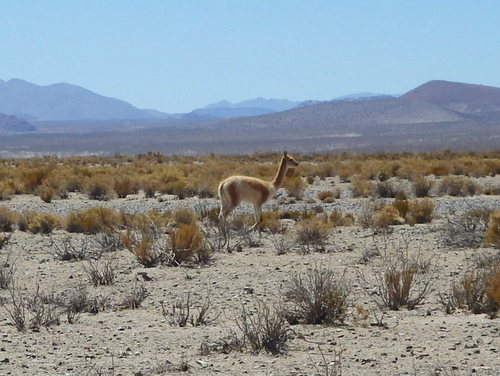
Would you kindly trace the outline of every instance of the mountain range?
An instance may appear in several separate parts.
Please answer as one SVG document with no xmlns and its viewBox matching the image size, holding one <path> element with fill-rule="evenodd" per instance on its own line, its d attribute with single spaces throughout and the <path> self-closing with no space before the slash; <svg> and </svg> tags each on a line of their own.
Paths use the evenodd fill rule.
<svg viewBox="0 0 500 376">
<path fill-rule="evenodd" d="M 238 103 L 220 102 L 207 106 L 206 110 L 237 109 L 265 109 L 271 112 L 255 116 L 219 117 L 200 115 L 169 117 L 162 119 L 163 114 L 150 110 L 143 110 L 151 117 L 116 121 L 39 121 L 35 123 L 39 131 L 0 137 L 0 155 L 17 155 L 21 153 L 105 154 L 120 153 L 135 154 L 150 151 L 181 154 L 216 152 L 237 153 L 285 149 L 306 153 L 330 151 L 413 151 L 449 149 L 468 150 L 478 150 L 498 148 L 500 144 L 500 88 L 488 86 L 444 81 L 430 81 L 398 97 L 364 93 L 324 102 L 312 101 L 304 103 L 282 100 L 257 99 Z M 291 108 L 278 111 L 273 105 L 280 105 Z M 3 100 L 0 95 L 0 113 Z"/>
</svg>

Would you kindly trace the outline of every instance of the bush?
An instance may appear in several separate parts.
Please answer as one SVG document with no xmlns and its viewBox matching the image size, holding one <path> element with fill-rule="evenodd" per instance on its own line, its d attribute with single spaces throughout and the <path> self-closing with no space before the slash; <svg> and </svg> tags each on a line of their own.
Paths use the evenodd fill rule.
<svg viewBox="0 0 500 376">
<path fill-rule="evenodd" d="M 179 209 L 174 212 L 174 219 L 175 223 L 179 226 L 184 225 L 188 225 L 196 222 L 196 215 L 192 210 L 182 208 L 184 209 Z"/>
<path fill-rule="evenodd" d="M 157 234 L 149 228 L 145 227 L 140 228 L 127 228 L 126 234 L 123 236 L 122 241 L 123 245 L 134 255 L 140 264 L 146 267 L 152 267 L 157 265 L 165 260 L 166 256 L 165 246 Z"/>
<path fill-rule="evenodd" d="M 500 249 L 500 210 L 494 210 L 490 215 L 488 226 L 484 240 L 484 244 L 490 246 Z"/>
<path fill-rule="evenodd" d="M 336 190 L 332 191 L 323 191 L 319 193 L 318 194 L 318 199 L 323 202 L 327 203 L 331 203 L 335 201 L 335 199 L 339 199 L 340 197 L 340 189 L 337 188 Z"/>
<path fill-rule="evenodd" d="M 283 184 L 283 186 L 291 196 L 295 197 L 297 199 L 302 199 L 304 194 L 304 191 L 307 185 L 304 181 L 300 176 L 294 176 L 290 178 L 286 178 Z"/>
<path fill-rule="evenodd" d="M 392 310 L 398 310 L 404 306 L 411 310 L 421 303 L 430 292 L 431 288 L 431 281 L 427 280 L 420 283 L 420 288 L 417 289 L 418 283 L 416 277 L 417 273 L 417 269 L 415 264 L 406 258 L 400 258 L 394 261 L 390 261 L 381 277 L 378 278 L 378 284 L 377 289 L 380 300 L 379 304 Z"/>
<path fill-rule="evenodd" d="M 331 228 L 331 225 L 324 221 L 318 218 L 313 218 L 302 221 L 298 224 L 297 233 L 297 241 L 301 247 L 304 253 L 308 253 L 312 251 L 324 251 L 326 242 Z"/>
<path fill-rule="evenodd" d="M 378 182 L 375 186 L 375 192 L 378 197 L 385 198 L 391 198 L 395 197 L 396 193 L 392 183 L 389 181 L 381 181 L 383 182 Z"/>
<path fill-rule="evenodd" d="M 406 220 L 410 225 L 426 223 L 430 223 L 432 221 L 433 217 L 434 204 L 431 199 L 427 198 L 418 199 L 410 200 L 408 204 L 408 212 L 406 218 Z"/>
<path fill-rule="evenodd" d="M 0 207 L 0 231 L 3 232 L 12 232 L 14 228 L 14 226 L 17 221 L 17 214 L 13 211 L 9 209 L 4 207 Z"/>
<path fill-rule="evenodd" d="M 387 229 L 391 225 L 400 225 L 404 223 L 404 219 L 400 215 L 398 210 L 393 206 L 384 206 L 376 213 L 373 220 L 373 224 L 376 229 Z"/>
<path fill-rule="evenodd" d="M 441 195 L 460 196 L 466 196 L 475 195 L 479 190 L 479 186 L 473 181 L 469 178 L 457 176 L 445 176 L 439 186 L 439 192 Z"/>
<path fill-rule="evenodd" d="M 108 231 L 113 229 L 119 224 L 119 216 L 113 209 L 101 207 L 95 207 L 70 213 L 69 214 L 66 220 L 66 230 L 69 232 L 76 233 L 95 234 Z"/>
<path fill-rule="evenodd" d="M 6 200 L 11 198 L 11 197 L 15 192 L 11 185 L 6 182 L 0 182 L 0 201 Z"/>
<path fill-rule="evenodd" d="M 351 291 L 342 275 L 338 280 L 334 277 L 338 274 L 333 270 L 328 268 L 316 266 L 311 270 L 304 274 L 297 274 L 292 278 L 290 287 L 285 293 L 285 299 L 293 304 L 292 310 L 290 311 L 289 316 L 292 322 L 302 321 L 308 324 L 333 324 L 342 323 L 346 317 L 347 309 L 347 300 Z"/>
<path fill-rule="evenodd" d="M 396 198 L 396 200 L 392 203 L 393 207 L 397 209 L 398 212 L 400 217 L 405 218 L 406 218 L 407 215 L 409 210 L 409 201 L 405 198 L 406 199 L 402 199 Z"/>
<path fill-rule="evenodd" d="M 104 178 L 94 178 L 87 184 L 86 189 L 87 194 L 89 199 L 104 201 L 111 199 L 112 185 L 108 179 Z"/>
<path fill-rule="evenodd" d="M 27 215 L 28 222 L 27 223 L 27 230 L 32 233 L 50 234 L 53 230 L 61 228 L 62 224 L 62 221 L 60 217 L 54 214 L 48 213 L 40 213 L 32 212 Z"/>
<path fill-rule="evenodd" d="M 454 217 L 448 217 L 444 228 L 446 236 L 445 237 L 445 243 L 449 246 L 468 247 L 472 247 L 474 248 L 480 246 L 484 239 L 487 226 L 489 213 L 485 210 L 469 210 Z"/>
<path fill-rule="evenodd" d="M 114 179 L 113 188 L 119 199 L 120 198 L 124 198 L 128 195 L 137 192 L 137 188 L 134 184 L 130 178 L 125 176 L 126 177 L 117 177 Z"/>
<path fill-rule="evenodd" d="M 250 345 L 251 349 L 254 353 L 259 353 L 262 349 L 272 354 L 282 354 L 286 349 L 286 345 L 290 337 L 290 331 L 286 320 L 284 311 L 278 307 L 271 308 L 262 302 L 258 302 L 257 308 L 253 314 L 248 313 L 244 308 L 239 318 L 236 322 L 243 336 L 238 342 L 243 343 L 243 346 Z"/>
<path fill-rule="evenodd" d="M 200 261 L 204 259 L 206 255 L 205 253 L 210 251 L 204 247 L 203 236 L 199 230 L 196 223 L 192 223 L 188 224 L 184 224 L 174 231 L 171 238 L 171 247 L 169 253 L 168 264 L 176 266 L 180 265 L 185 262 L 192 261 L 195 255 L 202 257 Z"/>
<path fill-rule="evenodd" d="M 354 217 L 352 213 L 349 213 L 343 214 L 337 211 L 334 211 L 330 213 L 329 218 L 330 222 L 335 226 L 350 226 L 354 225 Z"/>
<path fill-rule="evenodd" d="M 479 269 L 467 271 L 458 282 L 454 282 L 451 287 L 449 294 L 440 295 L 440 300 L 447 313 L 451 313 L 458 309 L 466 309 L 476 314 L 485 313 L 493 313 L 497 311 L 499 307 L 498 294 L 500 294 L 499 283 L 499 272 L 500 268 L 498 265 L 490 270 Z"/>
<path fill-rule="evenodd" d="M 48 187 L 44 187 L 41 191 L 39 196 L 44 202 L 49 203 L 51 202 L 55 194 L 55 192 L 52 188 Z"/>
<path fill-rule="evenodd" d="M 426 178 L 422 177 L 418 177 L 413 184 L 413 189 L 415 196 L 420 198 L 424 197 L 428 197 L 431 189 L 432 189 L 433 185 L 432 181 Z"/>
<path fill-rule="evenodd" d="M 270 232 L 274 234 L 283 231 L 283 229 L 280 222 L 281 213 L 279 211 L 275 210 L 273 211 L 267 211 L 262 214 L 262 218 L 260 223 L 259 224 L 259 228 L 262 230 L 268 229 Z"/>
<path fill-rule="evenodd" d="M 373 191 L 373 185 L 371 182 L 364 178 L 358 175 L 355 175 L 351 180 L 351 190 L 354 197 L 369 197 L 372 195 Z"/>
</svg>

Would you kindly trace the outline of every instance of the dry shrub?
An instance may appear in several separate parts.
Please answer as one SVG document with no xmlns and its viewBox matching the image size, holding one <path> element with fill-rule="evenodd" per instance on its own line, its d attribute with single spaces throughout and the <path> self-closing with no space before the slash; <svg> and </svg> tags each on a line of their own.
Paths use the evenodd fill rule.
<svg viewBox="0 0 500 376">
<path fill-rule="evenodd" d="M 476 314 L 485 313 L 494 314 L 498 309 L 500 305 L 498 298 L 500 294 L 499 281 L 500 267 L 498 263 L 496 266 L 490 266 L 486 269 L 482 269 L 468 270 L 459 281 L 453 283 L 449 293 L 439 295 L 441 303 L 448 314 L 458 309 L 466 309 Z"/>
<path fill-rule="evenodd" d="M 9 235 L 4 234 L 0 234 L 0 250 L 7 246 L 9 243 L 10 239 L 12 235 L 12 233 L 7 234 Z"/>
<path fill-rule="evenodd" d="M 486 286 L 486 294 L 490 300 L 494 301 L 496 305 L 497 311 L 500 306 L 500 262 L 498 262 L 493 266 L 491 271 L 487 277 Z"/>
<path fill-rule="evenodd" d="M 405 218 L 407 216 L 409 208 L 409 202 L 405 197 L 404 199 L 396 198 L 397 199 L 393 202 L 392 206 L 397 209 L 398 212 L 400 217 Z"/>
<path fill-rule="evenodd" d="M 159 185 L 158 182 L 154 181 L 146 181 L 142 183 L 142 187 L 146 198 L 152 198 L 154 197 Z"/>
<path fill-rule="evenodd" d="M 275 306 L 271 308 L 262 301 L 258 301 L 255 311 L 251 314 L 243 308 L 240 317 L 235 321 L 242 334 L 242 338 L 235 341 L 241 343 L 240 350 L 249 345 L 253 353 L 258 353 L 263 350 L 272 354 L 282 354 L 286 349 L 287 342 L 290 338 L 290 330 L 285 317 L 285 312 L 280 308 Z"/>
<path fill-rule="evenodd" d="M 20 174 L 22 187 L 24 193 L 32 193 L 36 191 L 37 187 L 39 187 L 48 174 L 49 170 L 45 168 L 30 168 L 21 171 Z"/>
<path fill-rule="evenodd" d="M 140 228 L 127 228 L 126 234 L 123 236 L 122 241 L 123 245 L 134 255 L 140 264 L 146 267 L 153 267 L 164 261 L 166 256 L 165 245 L 161 243 L 161 239 L 149 228 L 144 227 Z"/>
<path fill-rule="evenodd" d="M 62 219 L 58 216 L 51 213 L 46 213 L 30 212 L 26 213 L 27 221 L 27 230 L 32 233 L 50 234 L 53 230 L 62 228 Z"/>
<path fill-rule="evenodd" d="M 7 257 L 1 260 L 0 261 L 0 289 L 6 289 L 13 283 L 15 270 L 14 263 L 10 258 L 11 257 Z M 2 236 L 0 236 L 0 242 L 3 240 Z M 0 245 L 0 250 L 2 247 L 0 243 Z"/>
<path fill-rule="evenodd" d="M 428 197 L 431 190 L 433 186 L 433 182 L 429 179 L 424 177 L 419 176 L 421 177 L 416 178 L 413 184 L 413 191 L 416 197 Z"/>
<path fill-rule="evenodd" d="M 7 182 L 2 182 L 4 181 L 0 182 L 0 201 L 7 200 L 11 198 L 11 197 L 15 192 L 14 188 Z"/>
<path fill-rule="evenodd" d="M 319 266 L 315 266 L 314 268 L 302 274 L 296 274 L 292 279 L 289 287 L 285 294 L 285 299 L 293 304 L 289 314 L 289 319 L 291 323 L 302 322 L 309 324 L 333 324 L 342 323 L 346 317 L 347 309 L 347 301 L 350 294 L 350 289 L 343 275 L 337 279 L 338 273 L 331 269 Z"/>
<path fill-rule="evenodd" d="M 289 178 L 285 178 L 283 185 L 283 186 L 291 196 L 295 197 L 297 199 L 302 199 L 304 194 L 304 191 L 307 185 L 305 181 L 299 176 L 294 176 Z"/>
<path fill-rule="evenodd" d="M 316 217 L 314 218 L 308 219 L 301 222 L 297 225 L 296 238 L 297 241 L 301 247 L 303 253 L 308 253 L 312 251 L 325 251 L 325 245 L 331 229 L 331 224 L 322 219 Z"/>
<path fill-rule="evenodd" d="M 389 205 L 390 206 L 385 206 L 380 209 L 375 215 L 373 220 L 373 224 L 375 228 L 380 230 L 383 229 L 388 229 L 389 225 L 400 225 L 404 223 L 404 219 L 400 215 L 399 211 L 393 206 Z"/>
<path fill-rule="evenodd" d="M 94 177 L 86 184 L 85 191 L 87 194 L 89 199 L 104 201 L 108 200 L 112 197 L 112 193 L 113 189 L 110 179 L 103 177 Z"/>
<path fill-rule="evenodd" d="M 332 191 L 323 191 L 319 193 L 318 194 L 318 199 L 325 203 L 331 203 L 335 201 L 335 199 L 339 199 L 341 193 L 339 188 L 336 189 Z"/>
<path fill-rule="evenodd" d="M 396 193 L 396 191 L 393 185 L 390 181 L 382 181 L 375 184 L 375 192 L 378 197 L 385 198 L 391 198 L 395 197 Z"/>
<path fill-rule="evenodd" d="M 484 244 L 490 246 L 500 249 L 500 210 L 496 210 L 491 212 L 489 220 L 488 226 L 484 240 Z"/>
<path fill-rule="evenodd" d="M 49 203 L 51 202 L 54 197 L 55 193 L 55 191 L 50 187 L 43 187 L 40 192 L 39 196 L 44 202 Z"/>
<path fill-rule="evenodd" d="M 334 211 L 330 213 L 329 217 L 329 221 L 335 226 L 350 226 L 354 225 L 354 215 L 351 213 L 341 214 L 343 213 L 336 211 Z"/>
<path fill-rule="evenodd" d="M 386 268 L 382 275 L 377 278 L 378 282 L 377 285 L 378 295 L 380 300 L 377 303 L 381 306 L 386 307 L 392 310 L 398 310 L 402 307 L 412 310 L 425 299 L 432 289 L 431 280 L 428 279 L 424 281 L 417 279 L 417 275 L 418 269 L 416 264 L 405 255 L 401 254 L 397 259 L 389 260 Z"/>
<path fill-rule="evenodd" d="M 195 258 L 202 263 L 208 263 L 207 258 L 207 252 L 212 252 L 204 246 L 203 236 L 196 223 L 192 223 L 188 224 L 183 224 L 178 227 L 180 228 L 175 229 L 171 237 L 171 245 L 168 264 L 176 266 L 186 262 L 191 261 Z"/>
<path fill-rule="evenodd" d="M 115 276 L 113 267 L 113 263 L 110 261 L 105 262 L 101 267 L 97 261 L 88 260 L 87 265 L 83 267 L 86 274 L 90 282 L 94 287 L 101 286 L 105 286 L 114 284 Z"/>
<path fill-rule="evenodd" d="M 355 175 L 351 180 L 351 190 L 354 197 L 369 197 L 372 195 L 373 191 L 373 184 L 368 180 L 358 175 Z"/>
<path fill-rule="evenodd" d="M 444 161 L 438 162 L 436 161 L 431 164 L 427 171 L 427 175 L 444 176 L 449 174 L 450 172 L 451 167 L 449 163 L 449 162 Z"/>
<path fill-rule="evenodd" d="M 408 204 L 408 212 L 406 218 L 406 220 L 410 225 L 426 223 L 430 223 L 432 221 L 433 217 L 434 204 L 432 200 L 428 198 L 423 198 L 419 199 L 410 200 Z"/>
<path fill-rule="evenodd" d="M 79 233 L 94 234 L 111 230 L 115 228 L 119 223 L 119 216 L 112 208 L 96 207 L 69 213 L 66 220 L 66 229 L 68 232 Z"/>
<path fill-rule="evenodd" d="M 467 247 L 478 247 L 484 239 L 488 221 L 489 212 L 485 210 L 476 209 L 474 210 L 469 210 L 454 217 L 448 217 L 444 229 L 446 235 L 445 240 L 446 245 L 450 246 Z"/>
<path fill-rule="evenodd" d="M 262 230 L 269 230 L 269 232 L 274 233 L 272 234 L 278 233 L 283 231 L 283 227 L 281 225 L 280 221 L 281 213 L 277 210 L 272 210 L 274 211 L 269 211 L 263 212 L 261 221 L 259 224 L 259 228 Z"/>
<path fill-rule="evenodd" d="M 254 215 L 249 214 L 245 213 L 240 213 L 233 215 L 230 221 L 231 228 L 238 231 L 245 230 L 251 227 L 255 222 L 255 220 Z"/>
<path fill-rule="evenodd" d="M 179 226 L 192 224 L 196 222 L 196 214 L 191 210 L 186 208 L 182 208 L 175 211 L 173 215 L 175 223 Z"/>
<path fill-rule="evenodd" d="M 9 209 L 4 207 L 0 207 L 0 231 L 3 232 L 12 232 L 16 223 L 18 219 L 18 215 L 13 211 Z"/>
<path fill-rule="evenodd" d="M 466 177 L 456 176 L 445 176 L 441 182 L 438 189 L 441 195 L 460 196 L 469 196 L 477 194 L 480 190 L 478 185 L 471 179 Z"/>
<path fill-rule="evenodd" d="M 137 185 L 133 183 L 133 182 L 129 177 L 125 176 L 123 177 L 115 177 L 113 185 L 113 188 L 119 199 L 120 198 L 125 198 L 126 196 L 137 192 Z"/>
</svg>

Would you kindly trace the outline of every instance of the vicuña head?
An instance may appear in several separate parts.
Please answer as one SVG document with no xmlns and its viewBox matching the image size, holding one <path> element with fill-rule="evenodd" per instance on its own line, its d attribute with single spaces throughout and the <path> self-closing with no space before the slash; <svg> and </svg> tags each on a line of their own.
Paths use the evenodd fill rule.
<svg viewBox="0 0 500 376">
<path fill-rule="evenodd" d="M 218 191 L 221 202 L 221 209 L 219 215 L 219 219 L 221 226 L 226 224 L 226 217 L 242 202 L 247 202 L 253 204 L 255 213 L 255 223 L 252 227 L 253 230 L 258 226 L 262 219 L 262 205 L 270 199 L 276 192 L 282 184 L 288 169 L 297 167 L 299 164 L 293 157 L 288 155 L 284 150 L 277 174 L 272 181 L 266 181 L 258 178 L 247 176 L 231 176 L 225 179 L 219 184 Z"/>
</svg>

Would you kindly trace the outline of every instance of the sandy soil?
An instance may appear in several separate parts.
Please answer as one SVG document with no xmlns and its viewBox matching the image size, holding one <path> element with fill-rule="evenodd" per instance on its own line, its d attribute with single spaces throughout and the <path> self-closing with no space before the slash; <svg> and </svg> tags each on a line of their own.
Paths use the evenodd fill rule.
<svg viewBox="0 0 500 376">
<path fill-rule="evenodd" d="M 117 278 L 112 286 L 92 287 L 85 271 L 86 261 L 61 261 L 54 258 L 54 243 L 60 244 L 70 234 L 57 230 L 51 237 L 15 231 L 8 246 L 0 251 L 3 261 L 8 255 L 15 263 L 15 287 L 31 297 L 39 286 L 41 291 L 63 297 L 84 286 L 90 295 L 107 297 L 108 307 L 97 314 L 81 313 L 76 323 L 70 324 L 65 315 L 61 315 L 61 324 L 37 331 L 19 332 L 12 324 L 7 310 L 10 306 L 9 290 L 0 290 L 0 298 L 4 304 L 0 309 L 0 375 L 147 375 L 164 374 L 221 375 L 463 375 L 500 375 L 500 319 L 491 319 L 485 314 L 476 315 L 466 312 L 444 313 L 437 294 L 448 291 L 450 286 L 473 262 L 478 255 L 497 252 L 489 248 L 461 249 L 446 246 L 443 226 L 450 211 L 459 212 L 473 207 L 500 208 L 500 196 L 478 196 L 467 198 L 436 198 L 436 217 L 431 224 L 394 226 L 392 234 L 372 236 L 371 230 L 356 226 L 335 228 L 330 237 L 324 253 L 301 254 L 296 246 L 291 222 L 285 222 L 290 228 L 284 240 L 288 245 L 286 254 L 278 256 L 269 233 L 251 236 L 259 245 L 250 247 L 245 241 L 240 252 L 219 253 L 209 266 L 158 267 L 143 268 L 128 250 L 105 253 L 99 262 L 111 260 Z M 271 305 L 280 302 L 295 273 L 304 273 L 320 265 L 333 269 L 339 277 L 344 273 L 351 287 L 350 311 L 343 326 L 294 325 L 286 353 L 278 356 L 247 351 L 225 353 L 206 350 L 237 329 L 235 322 L 243 307 L 251 313 L 261 300 Z M 411 255 L 430 262 L 428 271 L 418 276 L 422 282 L 432 279 L 433 291 L 415 310 L 383 311 L 375 304 L 377 278 L 386 263 L 385 255 L 393 254 L 407 248 Z M 18 210 L 35 209 L 62 213 L 91 206 L 102 205 L 139 211 L 155 207 L 164 210 L 182 205 L 192 207 L 200 204 L 199 200 L 147 200 L 140 195 L 102 203 L 88 201 L 82 195 L 73 195 L 68 199 L 46 204 L 36 197 L 17 196 L 0 204 Z M 179 327 L 163 314 L 162 305 L 169 311 L 176 301 L 186 301 L 189 293 L 193 313 L 209 295 L 212 321 L 208 325 Z M 354 199 L 343 193 L 342 198 L 325 206 L 325 210 L 359 211 L 365 199 Z M 138 309 L 123 309 L 119 305 L 131 291 L 141 285 L 149 294 Z M 319 205 L 304 201 L 286 204 L 276 199 L 267 207 L 294 208 Z M 310 199 L 332 182 L 321 182 L 312 186 L 305 197 Z M 362 262 L 363 255 L 371 254 L 376 247 L 383 254 Z M 71 233 L 71 238 L 76 244 L 87 236 Z M 369 313 L 367 319 L 358 313 L 357 306 Z M 216 200 L 204 200 L 210 206 L 216 206 Z M 385 325 L 376 326 L 377 320 Z"/>
</svg>

